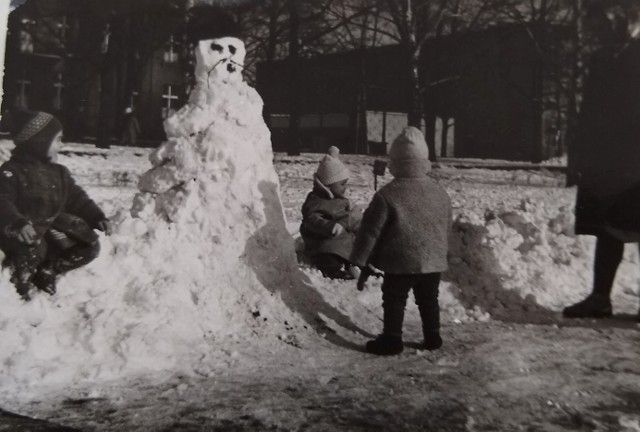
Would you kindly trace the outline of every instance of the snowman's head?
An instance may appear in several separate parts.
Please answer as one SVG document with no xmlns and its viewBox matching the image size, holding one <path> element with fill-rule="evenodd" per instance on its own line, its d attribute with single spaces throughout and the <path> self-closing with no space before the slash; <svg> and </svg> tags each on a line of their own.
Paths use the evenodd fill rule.
<svg viewBox="0 0 640 432">
<path fill-rule="evenodd" d="M 219 37 L 221 38 L 207 39 L 198 41 L 195 47 L 196 68 L 195 69 L 196 79 L 210 84 L 215 83 L 229 83 L 242 81 L 242 71 L 244 64 L 246 53 L 244 42 L 236 37 Z"/>
</svg>

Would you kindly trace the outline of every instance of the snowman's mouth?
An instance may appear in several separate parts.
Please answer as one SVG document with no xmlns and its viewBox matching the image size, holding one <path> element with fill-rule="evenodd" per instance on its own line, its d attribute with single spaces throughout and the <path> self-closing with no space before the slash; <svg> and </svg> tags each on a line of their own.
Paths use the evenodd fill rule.
<svg viewBox="0 0 640 432">
<path fill-rule="evenodd" d="M 232 73 L 236 72 L 237 68 L 233 63 L 228 63 L 227 66 L 227 71 L 230 73 Z"/>
</svg>

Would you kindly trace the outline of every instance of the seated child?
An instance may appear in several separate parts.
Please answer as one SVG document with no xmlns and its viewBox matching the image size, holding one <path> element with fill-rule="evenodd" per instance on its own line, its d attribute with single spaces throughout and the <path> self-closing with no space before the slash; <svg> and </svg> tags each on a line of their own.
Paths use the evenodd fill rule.
<svg viewBox="0 0 640 432">
<path fill-rule="evenodd" d="M 427 176 L 430 165 L 426 142 L 420 130 L 408 126 L 393 142 L 389 151 L 389 171 L 395 178 L 375 194 L 363 216 L 350 258 L 351 262 L 363 268 L 358 285 L 363 284 L 369 274 L 368 264 L 385 272 L 382 288 L 383 308 L 383 333 L 374 340 L 368 342 L 366 348 L 368 352 L 381 355 L 394 355 L 403 351 L 402 331 L 405 307 L 409 291 L 413 290 L 421 317 L 424 339 L 423 347 L 429 350 L 438 349 L 441 345 L 438 291 L 441 273 L 447 269 L 448 236 L 452 214 L 450 198 L 446 191 Z"/>
<path fill-rule="evenodd" d="M 0 167 L 0 247 L 5 255 L 4 266 L 10 267 L 12 274 L 11 278 L 19 295 L 26 301 L 30 300 L 32 289 L 38 289 L 53 295 L 56 291 L 56 276 L 89 263 L 99 254 L 99 243 L 94 228 L 109 234 L 109 222 L 102 211 L 74 181 L 66 167 L 56 163 L 57 153 L 61 144 L 62 126 L 57 118 L 45 112 L 21 111 L 12 116 L 11 134 L 15 145 L 10 159 Z"/>
<path fill-rule="evenodd" d="M 348 169 L 339 159 L 339 149 L 333 145 L 319 165 L 314 177 L 314 188 L 308 195 L 302 207 L 303 218 L 300 230 L 301 236 L 304 241 L 306 251 L 312 260 L 312 264 L 322 271 L 323 275 L 330 278 L 352 279 L 358 277 L 359 271 L 356 267 L 351 265 L 348 260 L 355 238 L 355 233 L 359 225 L 360 217 L 357 211 L 353 209 L 345 194 L 350 173 Z"/>
</svg>

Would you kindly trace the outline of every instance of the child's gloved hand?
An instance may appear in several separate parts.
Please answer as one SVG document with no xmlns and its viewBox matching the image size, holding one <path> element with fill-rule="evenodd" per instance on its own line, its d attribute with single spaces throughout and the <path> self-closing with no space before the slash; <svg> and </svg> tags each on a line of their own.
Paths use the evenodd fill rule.
<svg viewBox="0 0 640 432">
<path fill-rule="evenodd" d="M 103 232 L 108 236 L 111 234 L 112 230 L 111 224 L 109 220 L 107 219 L 103 219 L 105 220 L 100 221 L 95 225 L 98 230 Z"/>
<path fill-rule="evenodd" d="M 366 283 L 369 277 L 372 273 L 369 268 L 370 267 L 366 266 L 361 268 L 361 272 L 357 282 L 357 287 L 358 291 L 363 291 L 366 286 Z"/>
<path fill-rule="evenodd" d="M 341 224 L 337 223 L 336 223 L 332 229 L 332 236 L 336 237 L 337 236 L 341 235 L 344 231 L 345 230 L 343 226 Z"/>
<path fill-rule="evenodd" d="M 36 243 L 37 238 L 37 234 L 32 224 L 28 223 L 23 226 L 15 230 L 12 230 L 12 235 L 20 242 L 27 245 L 32 245 Z"/>
</svg>

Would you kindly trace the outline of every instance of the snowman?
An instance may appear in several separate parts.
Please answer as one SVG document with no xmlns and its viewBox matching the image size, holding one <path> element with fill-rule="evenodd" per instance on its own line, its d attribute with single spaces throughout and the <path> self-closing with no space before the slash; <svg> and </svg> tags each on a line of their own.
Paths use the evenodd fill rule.
<svg viewBox="0 0 640 432">
<path fill-rule="evenodd" d="M 167 293 L 181 300 L 169 307 L 162 299 L 151 307 L 168 315 L 175 315 L 179 304 L 211 334 L 248 331 L 255 334 L 253 323 L 246 323 L 247 311 L 259 304 L 274 302 L 273 293 L 299 284 L 294 242 L 287 229 L 279 192 L 279 180 L 274 167 L 269 130 L 262 117 L 262 100 L 257 92 L 245 82 L 242 75 L 246 50 L 236 25 L 228 16 L 211 7 L 198 7 L 193 13 L 188 34 L 195 58 L 194 84 L 187 103 L 163 122 L 168 139 L 149 155 L 153 167 L 141 176 L 130 214 L 121 225 L 123 244 L 115 247 L 141 258 L 141 270 L 146 286 L 135 288 L 160 300 Z M 271 305 L 283 315 L 291 314 L 281 303 Z M 130 240 L 133 236 L 137 239 L 134 245 Z"/>
<path fill-rule="evenodd" d="M 262 118 L 262 99 L 242 78 L 245 49 L 232 20 L 200 11 L 195 16 L 190 34 L 196 60 L 194 85 L 188 103 L 164 122 L 167 138 L 151 155 L 152 168 L 141 176 L 132 208 L 114 217 L 114 232 L 102 242 L 103 250 L 93 265 L 66 277 L 65 284 L 69 288 L 59 302 L 32 302 L 32 311 L 10 307 L 3 322 L 3 348 L 0 359 L 5 366 L 0 377 L 4 382 L 60 383 L 67 390 L 71 382 L 91 382 L 165 371 L 211 376 L 219 365 L 227 365 L 240 343 L 246 347 L 267 346 L 307 333 L 304 320 L 291 308 L 309 304 L 308 300 L 292 300 L 302 292 L 293 239 L 287 230 L 279 194 L 279 182 L 272 161 L 270 134 Z"/>
<path fill-rule="evenodd" d="M 238 197 L 245 197 L 251 190 L 250 183 L 259 184 L 261 180 L 277 183 L 277 177 L 273 168 L 270 134 L 262 117 L 262 100 L 256 91 L 244 82 L 242 74 L 246 52 L 238 27 L 230 17 L 216 8 L 201 5 L 192 9 L 188 38 L 193 48 L 195 63 L 195 83 L 186 106 L 169 117 L 164 124 L 168 140 L 152 153 L 150 158 L 153 168 L 142 176 L 139 185 L 140 192 L 137 196 L 132 211 L 134 217 L 152 212 L 170 222 L 176 222 L 185 215 L 183 204 L 195 189 L 194 182 L 198 184 L 200 197 L 210 201 L 214 197 L 201 195 L 205 186 L 214 195 L 244 187 L 242 191 L 236 191 Z"/>
</svg>

